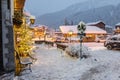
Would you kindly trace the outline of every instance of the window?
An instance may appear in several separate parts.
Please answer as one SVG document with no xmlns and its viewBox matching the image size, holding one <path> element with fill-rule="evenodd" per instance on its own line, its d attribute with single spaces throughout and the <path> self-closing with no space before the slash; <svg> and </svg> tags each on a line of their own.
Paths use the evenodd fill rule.
<svg viewBox="0 0 120 80">
<path fill-rule="evenodd" d="M 10 8 L 10 0 L 7 0 L 7 4 L 9 10 Z"/>
<path fill-rule="evenodd" d="M 113 38 L 110 39 L 112 40 L 117 40 L 117 37 L 113 37 Z"/>
</svg>

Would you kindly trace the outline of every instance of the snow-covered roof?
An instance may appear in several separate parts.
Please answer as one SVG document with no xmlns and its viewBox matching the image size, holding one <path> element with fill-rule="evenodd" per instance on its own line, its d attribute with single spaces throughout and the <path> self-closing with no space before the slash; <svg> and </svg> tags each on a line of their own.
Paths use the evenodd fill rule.
<svg viewBox="0 0 120 80">
<path fill-rule="evenodd" d="M 98 33 L 102 34 L 100 33 L 105 34 L 108 33 L 106 31 L 99 28 L 95 26 L 86 26 L 86 30 L 85 33 L 93 33 L 100 34 Z M 74 33 L 78 33 L 77 26 L 78 25 L 69 26 L 71 25 L 67 26 L 60 26 L 60 31 L 61 29 L 62 33 L 68 33 L 71 29 L 73 32 Z"/>
<path fill-rule="evenodd" d="M 116 26 L 120 26 L 120 23 L 117 23 Z"/>
<path fill-rule="evenodd" d="M 102 22 L 103 23 L 105 22 L 99 21 L 98 21 L 96 22 L 87 23 L 86 25 L 92 25 L 97 24 Z"/>
<path fill-rule="evenodd" d="M 22 13 L 26 16 L 30 17 L 32 15 L 28 12 L 25 11 Z"/>
<path fill-rule="evenodd" d="M 111 26 L 107 25 L 104 27 L 109 28 L 114 28 Z"/>
<path fill-rule="evenodd" d="M 70 40 L 76 40 L 76 41 L 81 39 L 78 37 L 66 37 Z"/>
<path fill-rule="evenodd" d="M 118 35 L 114 35 L 111 37 L 116 37 L 120 38 L 120 34 L 116 34 Z"/>
<path fill-rule="evenodd" d="M 36 25 L 33 27 L 43 27 L 47 28 L 49 26 L 43 25 Z"/>
</svg>

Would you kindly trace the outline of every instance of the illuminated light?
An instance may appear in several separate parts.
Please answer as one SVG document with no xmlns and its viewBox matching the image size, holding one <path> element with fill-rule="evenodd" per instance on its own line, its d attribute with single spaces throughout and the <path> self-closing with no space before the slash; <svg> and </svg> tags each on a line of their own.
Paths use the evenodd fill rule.
<svg viewBox="0 0 120 80">
<path fill-rule="evenodd" d="M 71 31 L 70 29 L 68 33 L 70 36 L 70 43 L 71 41 L 71 37 L 73 33 L 72 29 Z"/>
<path fill-rule="evenodd" d="M 35 16 L 30 16 L 30 20 L 31 24 L 34 24 L 35 20 Z"/>
</svg>

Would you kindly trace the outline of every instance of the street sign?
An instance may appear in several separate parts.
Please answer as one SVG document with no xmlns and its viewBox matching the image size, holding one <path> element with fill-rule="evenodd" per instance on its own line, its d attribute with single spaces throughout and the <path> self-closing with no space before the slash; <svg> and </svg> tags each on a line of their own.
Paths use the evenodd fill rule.
<svg viewBox="0 0 120 80">
<path fill-rule="evenodd" d="M 84 32 L 86 30 L 86 26 L 84 22 L 80 22 L 77 27 L 77 30 L 80 32 Z"/>
</svg>

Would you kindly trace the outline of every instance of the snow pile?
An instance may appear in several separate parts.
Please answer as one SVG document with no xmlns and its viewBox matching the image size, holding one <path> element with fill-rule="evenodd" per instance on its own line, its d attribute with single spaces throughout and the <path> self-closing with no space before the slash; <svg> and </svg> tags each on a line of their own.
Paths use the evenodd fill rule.
<svg viewBox="0 0 120 80">
<path fill-rule="evenodd" d="M 80 52 L 80 45 L 79 45 L 73 44 L 75 45 L 69 45 L 65 50 L 65 52 L 69 55 L 73 57 L 77 57 L 77 58 L 81 57 Z M 82 46 L 82 57 L 84 55 L 89 56 L 90 53 L 88 47 L 87 47 L 83 45 Z"/>
</svg>

